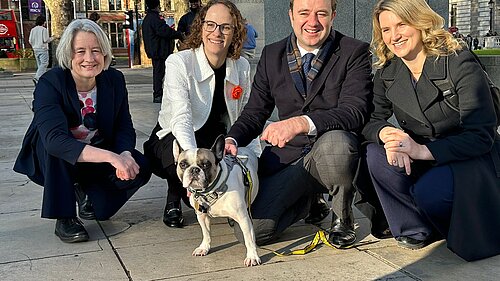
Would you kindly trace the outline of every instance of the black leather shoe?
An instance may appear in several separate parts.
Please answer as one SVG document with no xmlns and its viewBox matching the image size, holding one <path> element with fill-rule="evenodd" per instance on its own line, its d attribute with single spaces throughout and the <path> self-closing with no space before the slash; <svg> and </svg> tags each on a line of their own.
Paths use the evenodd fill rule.
<svg viewBox="0 0 500 281">
<path fill-rule="evenodd" d="M 398 242 L 398 246 L 403 248 L 413 250 L 417 250 L 422 248 L 429 244 L 428 241 L 429 240 L 418 240 L 410 237 L 404 236 L 399 236 L 401 237 L 396 237 L 396 239 Z"/>
<path fill-rule="evenodd" d="M 388 228 L 384 229 L 386 230 L 378 231 L 373 231 L 372 229 L 372 235 L 378 239 L 385 239 L 392 238 L 393 236 L 391 230 Z"/>
<path fill-rule="evenodd" d="M 90 220 L 94 220 L 96 219 L 94 210 L 91 202 L 88 196 L 81 188 L 78 184 L 75 184 L 75 192 L 77 200 L 78 206 L 78 214 L 81 219 Z"/>
<path fill-rule="evenodd" d="M 325 201 L 322 194 L 318 194 L 318 197 L 312 203 L 309 211 L 309 215 L 305 218 L 305 222 L 309 224 L 315 224 L 319 223 L 324 219 L 330 214 L 330 208 L 329 204 Z"/>
<path fill-rule="evenodd" d="M 55 234 L 64 242 L 68 243 L 83 242 L 88 241 L 89 236 L 81 221 L 75 217 L 76 218 L 61 219 L 57 219 L 55 229 Z"/>
<path fill-rule="evenodd" d="M 153 103 L 161 103 L 162 101 L 162 97 L 160 96 L 156 97 L 153 98 Z"/>
<path fill-rule="evenodd" d="M 184 220 L 182 214 L 180 203 L 168 202 L 165 208 L 163 217 L 163 221 L 167 226 L 172 227 L 181 228 L 185 225 L 183 225 Z"/>
<path fill-rule="evenodd" d="M 349 226 L 344 223 L 339 219 L 338 219 L 333 222 L 333 225 L 330 231 L 328 240 L 331 244 L 336 245 L 342 247 L 346 247 L 352 245 L 356 240 L 356 234 L 353 228 L 353 226 Z"/>
</svg>

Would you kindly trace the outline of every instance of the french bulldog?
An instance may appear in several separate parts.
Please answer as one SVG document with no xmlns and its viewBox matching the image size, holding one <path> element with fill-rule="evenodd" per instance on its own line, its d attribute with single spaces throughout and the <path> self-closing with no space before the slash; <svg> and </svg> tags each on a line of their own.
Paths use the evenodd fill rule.
<svg viewBox="0 0 500 281">
<path fill-rule="evenodd" d="M 261 261 L 257 253 L 254 229 L 247 208 L 247 186 L 251 186 L 250 191 L 250 203 L 254 200 L 257 194 L 259 184 L 257 174 L 258 159 L 254 152 L 244 147 L 238 149 L 238 160 L 231 156 L 224 156 L 225 139 L 221 134 L 216 140 L 211 149 L 200 148 L 183 150 L 175 140 L 173 152 L 177 168 L 177 174 L 183 185 L 188 191 L 190 203 L 196 211 L 197 219 L 201 227 L 203 236 L 202 243 L 193 251 L 192 256 L 204 256 L 208 254 L 211 242 L 210 231 L 210 218 L 215 217 L 229 217 L 238 223 L 242 231 L 247 252 L 244 261 L 245 266 L 252 266 L 259 265 Z M 246 171 L 250 173 L 250 179 L 246 175 Z M 240 166 L 240 162 L 244 162 L 244 166 Z"/>
</svg>

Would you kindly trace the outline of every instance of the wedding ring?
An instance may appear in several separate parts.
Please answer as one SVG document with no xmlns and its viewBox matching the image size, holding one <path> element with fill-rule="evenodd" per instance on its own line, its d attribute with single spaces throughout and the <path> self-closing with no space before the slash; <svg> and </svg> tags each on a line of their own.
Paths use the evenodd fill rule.
<svg viewBox="0 0 500 281">
<path fill-rule="evenodd" d="M 399 142 L 399 147 L 403 147 L 403 142 Z"/>
<path fill-rule="evenodd" d="M 395 164 L 396 162 L 397 164 L 397 160 L 396 160 L 391 161 Z"/>
</svg>

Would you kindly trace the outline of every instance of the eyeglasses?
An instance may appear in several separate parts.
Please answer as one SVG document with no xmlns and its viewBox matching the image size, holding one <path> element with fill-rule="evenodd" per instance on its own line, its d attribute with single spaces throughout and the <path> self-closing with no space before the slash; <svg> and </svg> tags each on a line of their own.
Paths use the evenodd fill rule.
<svg viewBox="0 0 500 281">
<path fill-rule="evenodd" d="M 233 31 L 234 27 L 233 25 L 225 23 L 223 24 L 218 24 L 212 21 L 203 21 L 204 26 L 204 30 L 208 32 L 214 32 L 217 28 L 218 27 L 220 32 L 225 35 L 227 35 L 231 33 Z"/>
</svg>

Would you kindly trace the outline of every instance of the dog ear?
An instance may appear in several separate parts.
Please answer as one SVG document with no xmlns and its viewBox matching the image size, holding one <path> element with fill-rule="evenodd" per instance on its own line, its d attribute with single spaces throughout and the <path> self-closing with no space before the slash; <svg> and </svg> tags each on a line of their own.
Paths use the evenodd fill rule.
<svg viewBox="0 0 500 281">
<path fill-rule="evenodd" d="M 211 148 L 211 150 L 214 154 L 216 158 L 217 163 L 221 161 L 224 155 L 225 145 L 225 138 L 223 134 L 219 135 L 215 141 L 215 142 Z"/>
<path fill-rule="evenodd" d="M 178 162 L 178 158 L 180 154 L 180 153 L 184 151 L 176 139 L 174 139 L 173 144 L 173 152 L 174 162 L 176 163 Z"/>
</svg>

